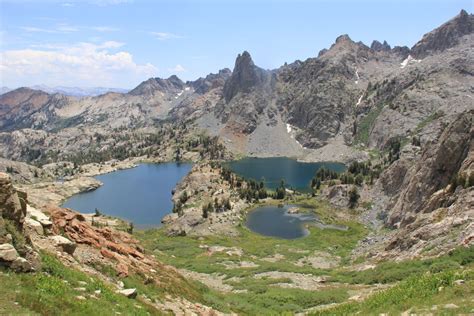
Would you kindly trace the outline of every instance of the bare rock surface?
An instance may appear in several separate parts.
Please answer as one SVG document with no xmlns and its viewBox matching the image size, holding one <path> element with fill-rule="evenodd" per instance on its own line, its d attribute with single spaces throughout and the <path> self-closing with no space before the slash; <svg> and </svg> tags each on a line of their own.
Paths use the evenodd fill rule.
<svg viewBox="0 0 474 316">
<path fill-rule="evenodd" d="M 419 162 L 414 166 L 404 178 L 402 191 L 390 214 L 389 222 L 392 226 L 401 221 L 402 226 L 409 222 L 408 218 L 425 206 L 430 196 L 437 191 L 447 186 L 452 177 L 457 173 L 462 163 L 467 156 L 470 150 L 474 150 L 471 145 L 472 139 L 472 132 L 471 134 L 473 113 L 461 116 L 449 126 L 445 130 L 437 143 L 427 147 L 421 155 Z"/>
<path fill-rule="evenodd" d="M 201 273 L 184 269 L 178 269 L 179 272 L 186 277 L 199 281 L 213 289 L 223 292 L 232 292 L 233 288 L 231 285 L 224 283 L 225 275 L 211 274 Z"/>
<path fill-rule="evenodd" d="M 15 248 L 10 244 L 6 243 L 0 245 L 0 260 L 5 262 L 9 262 L 10 263 L 14 261 L 19 257 L 18 253 Z"/>
<path fill-rule="evenodd" d="M 241 213 L 249 204 L 241 199 L 236 189 L 231 187 L 229 182 L 223 179 L 218 168 L 213 168 L 207 163 L 194 165 L 190 173 L 181 181 L 176 188 L 173 198 L 175 204 L 180 203 L 180 198 L 185 195 L 189 198 L 182 205 L 182 214 L 170 215 L 164 218 L 167 234 L 171 236 L 187 235 L 196 236 L 200 236 L 222 234 L 229 236 L 234 236 L 239 235 L 236 227 L 243 218 Z M 209 203 L 215 204 L 216 199 L 220 203 L 219 209 L 209 213 L 207 218 L 203 218 L 203 207 Z M 229 199 L 230 210 L 222 204 Z"/>
<path fill-rule="evenodd" d="M 287 283 L 283 282 L 282 283 L 278 283 L 274 286 L 278 286 L 288 288 L 297 288 L 311 291 L 315 290 L 319 290 L 325 287 L 326 279 L 325 277 L 315 276 L 314 275 L 289 272 L 271 271 L 257 274 L 253 277 L 258 278 L 263 278 L 284 279 L 286 278 L 291 280 L 291 283 Z"/>
</svg>

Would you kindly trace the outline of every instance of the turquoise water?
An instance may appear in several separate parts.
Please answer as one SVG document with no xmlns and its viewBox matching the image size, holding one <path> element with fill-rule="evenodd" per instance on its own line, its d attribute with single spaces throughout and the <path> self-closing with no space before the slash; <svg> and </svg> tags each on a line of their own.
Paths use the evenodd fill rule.
<svg viewBox="0 0 474 316">
<path fill-rule="evenodd" d="M 96 208 L 105 214 L 122 218 L 133 222 L 135 226 L 140 228 L 155 227 L 161 225 L 161 219 L 172 210 L 171 192 L 182 178 L 188 174 L 191 169 L 192 165 L 184 163 L 165 163 L 161 164 L 143 164 L 131 169 L 121 170 L 106 174 L 94 177 L 102 182 L 103 186 L 93 191 L 77 194 L 68 199 L 63 205 L 63 207 L 68 207 L 83 213 L 93 213 Z"/>
<path fill-rule="evenodd" d="M 327 162 L 308 163 L 300 162 L 294 159 L 283 157 L 276 157 L 272 158 L 246 158 L 227 163 L 231 170 L 237 174 L 247 179 L 253 179 L 258 181 L 264 180 L 266 187 L 272 189 L 276 189 L 280 184 L 281 179 L 284 179 L 287 187 L 302 191 L 309 191 L 311 180 L 315 174 L 321 167 L 338 172 L 345 172 L 345 165 L 341 163 Z"/>
</svg>

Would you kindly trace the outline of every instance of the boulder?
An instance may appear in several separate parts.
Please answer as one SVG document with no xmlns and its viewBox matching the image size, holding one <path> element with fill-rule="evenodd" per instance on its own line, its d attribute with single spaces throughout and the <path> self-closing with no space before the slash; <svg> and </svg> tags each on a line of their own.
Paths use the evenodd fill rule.
<svg viewBox="0 0 474 316">
<path fill-rule="evenodd" d="M 10 267 L 14 270 L 18 272 L 29 272 L 34 270 L 34 269 L 31 263 L 26 259 L 21 257 L 17 257 L 11 264 Z"/>
<path fill-rule="evenodd" d="M 39 254 L 33 248 L 29 246 L 25 246 L 25 251 L 24 258 L 28 261 L 31 266 L 31 269 L 35 271 L 39 271 L 41 267 L 41 258 Z"/>
<path fill-rule="evenodd" d="M 339 207 L 344 208 L 342 207 L 347 207 L 349 200 L 348 191 L 350 190 L 351 186 L 352 185 L 339 184 L 331 186 L 327 187 L 322 190 L 322 195 L 326 197 L 333 206 Z"/>
<path fill-rule="evenodd" d="M 24 228 L 28 234 L 34 233 L 38 235 L 43 235 L 44 233 L 43 227 L 40 222 L 37 221 L 31 218 L 27 217 L 25 220 L 24 224 Z"/>
<path fill-rule="evenodd" d="M 53 223 L 52 222 L 49 217 L 39 210 L 30 206 L 31 205 L 27 205 L 27 217 L 33 218 L 34 219 L 40 223 L 44 228 L 51 228 Z"/>
<path fill-rule="evenodd" d="M 123 289 L 116 292 L 120 294 L 121 294 L 129 298 L 136 298 L 138 293 L 137 294 L 137 290 L 135 288 L 131 288 L 129 289 Z"/>
<path fill-rule="evenodd" d="M 444 307 L 446 309 L 456 309 L 460 307 L 455 304 L 451 303 L 447 304 L 445 304 Z"/>
<path fill-rule="evenodd" d="M 12 184 L 11 179 L 9 175 L 4 173 L 0 173 L 0 213 L 1 217 L 9 219 L 13 221 L 21 228 L 26 212 L 26 194 L 20 193 L 22 202 L 21 203 L 20 198 L 17 192 L 14 188 Z"/>
<path fill-rule="evenodd" d="M 19 256 L 19 255 L 17 251 L 13 246 L 13 245 L 7 243 L 5 244 L 1 244 L 0 247 L 0 261 L 8 262 L 12 262 L 16 260 Z"/>
<path fill-rule="evenodd" d="M 177 213 L 171 213 L 164 216 L 161 221 L 164 224 L 168 224 L 173 222 L 177 220 L 179 216 L 178 215 Z"/>
<path fill-rule="evenodd" d="M 77 244 L 62 236 L 58 235 L 54 236 L 49 237 L 54 246 L 59 248 L 63 251 L 71 255 L 73 254 L 77 246 Z"/>
<path fill-rule="evenodd" d="M 459 280 L 455 280 L 454 283 L 454 284 L 460 286 L 458 285 L 462 285 L 465 284 L 465 280 L 461 279 L 457 279 Z"/>
</svg>

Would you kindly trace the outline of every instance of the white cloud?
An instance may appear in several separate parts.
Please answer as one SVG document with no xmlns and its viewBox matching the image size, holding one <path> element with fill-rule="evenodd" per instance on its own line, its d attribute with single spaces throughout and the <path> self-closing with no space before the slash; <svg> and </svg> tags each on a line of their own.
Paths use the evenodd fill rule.
<svg viewBox="0 0 474 316">
<path fill-rule="evenodd" d="M 95 31 L 102 32 L 112 32 L 119 31 L 119 29 L 114 27 L 106 26 L 94 26 L 89 28 Z"/>
<path fill-rule="evenodd" d="M 125 44 L 108 40 L 100 44 L 86 43 L 77 43 L 73 45 L 43 45 L 34 49 L 11 50 L 0 52 L 0 58 L 1 86 L 26 86 L 38 84 L 54 85 L 92 86 L 132 87 L 135 83 L 156 75 L 157 69 L 152 63 L 139 64 L 134 61 L 132 55 L 127 51 L 115 51 Z"/>
<path fill-rule="evenodd" d="M 133 3 L 133 0 L 89 0 L 88 3 L 98 5 L 100 6 L 115 5 L 130 3 Z"/>
<path fill-rule="evenodd" d="M 185 72 L 186 70 L 182 65 L 178 64 L 175 67 L 167 69 L 169 70 L 167 71 L 179 73 L 180 72 Z"/>
<path fill-rule="evenodd" d="M 171 33 L 165 32 L 150 32 L 150 34 L 157 38 L 159 40 L 163 40 L 176 39 L 183 38 L 183 36 Z"/>
<path fill-rule="evenodd" d="M 80 26 L 82 27 L 76 26 L 72 26 L 65 23 L 61 23 L 51 28 L 46 28 L 31 26 L 23 26 L 19 28 L 24 31 L 30 33 L 48 33 L 65 34 L 70 33 L 77 32 L 81 30 L 91 30 L 99 32 L 112 32 L 119 31 L 119 29 L 114 27 L 108 26 Z"/>
<path fill-rule="evenodd" d="M 79 31 L 79 28 L 74 26 L 66 25 L 68 24 L 61 24 L 57 26 L 56 29 L 59 32 L 66 33 L 75 32 Z"/>
<path fill-rule="evenodd" d="M 79 31 L 79 27 L 73 26 L 66 24 L 59 24 L 52 28 L 44 28 L 31 26 L 27 26 L 19 27 L 24 31 L 30 33 L 70 33 Z"/>
<path fill-rule="evenodd" d="M 135 0 L 70 0 L 66 2 L 63 0 L 43 0 L 40 2 L 47 4 L 56 4 L 60 5 L 64 7 L 72 7 L 78 4 L 87 4 L 100 6 L 117 5 L 131 3 Z M 39 2 L 38 0 L 0 0 L 0 2 L 9 3 L 21 3 L 25 4 Z"/>
<path fill-rule="evenodd" d="M 25 27 L 20 27 L 22 30 L 27 32 L 34 33 L 38 32 L 47 33 L 55 33 L 57 32 L 51 29 L 47 29 L 35 27 L 29 26 L 23 26 Z"/>
</svg>

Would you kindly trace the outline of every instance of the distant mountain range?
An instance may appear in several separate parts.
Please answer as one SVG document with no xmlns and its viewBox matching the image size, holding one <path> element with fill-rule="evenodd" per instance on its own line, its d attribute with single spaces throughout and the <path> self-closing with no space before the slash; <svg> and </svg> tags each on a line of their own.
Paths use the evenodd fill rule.
<svg viewBox="0 0 474 316">
<path fill-rule="evenodd" d="M 226 146 L 237 152 L 248 154 L 306 157 L 314 150 L 329 146 L 346 149 L 358 143 L 379 150 L 385 150 L 394 139 L 419 137 L 422 144 L 437 140 L 445 125 L 455 120 L 458 115 L 472 110 L 474 16 L 462 10 L 458 15 L 426 34 L 411 48 L 404 46 L 391 47 L 386 41 L 374 41 L 369 45 L 354 41 L 347 35 L 340 35 L 330 47 L 303 61 L 297 60 L 272 70 L 262 69 L 255 64 L 249 53 L 245 51 L 237 56 L 233 70 L 224 69 L 193 81 L 184 82 L 175 75 L 165 78 L 149 78 L 130 91 L 108 88 L 78 88 L 37 86 L 17 89 L 0 96 L 0 132 L 28 129 L 44 132 L 61 131 L 68 134 L 68 142 L 72 132 L 64 128 L 78 128 L 73 134 L 83 138 L 83 128 L 94 130 L 102 128 L 109 133 L 121 128 L 133 129 L 156 126 L 156 122 L 164 120 L 175 122 L 189 121 L 210 134 L 220 136 Z M 80 151 L 88 148 L 88 137 L 84 142 L 78 141 L 69 144 L 82 147 L 69 150 Z M 21 149 L 12 147 L 11 154 L 21 154 Z M 347 156 L 342 153 L 330 159 L 340 159 Z M 28 141 L 33 142 L 32 135 L 27 136 Z M 3 153 L 9 159 L 11 153 Z"/>
<path fill-rule="evenodd" d="M 69 96 L 79 97 L 96 96 L 104 94 L 111 92 L 122 93 L 126 93 L 130 90 L 126 89 L 117 88 L 99 87 L 74 87 L 60 86 L 52 87 L 45 85 L 36 85 L 28 87 L 35 90 L 40 90 L 47 93 L 51 94 L 58 93 Z M 14 90 L 7 87 L 0 87 L 0 95 L 8 92 Z"/>
</svg>

